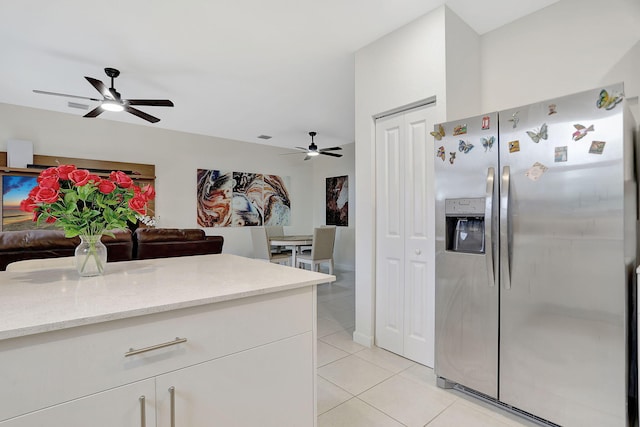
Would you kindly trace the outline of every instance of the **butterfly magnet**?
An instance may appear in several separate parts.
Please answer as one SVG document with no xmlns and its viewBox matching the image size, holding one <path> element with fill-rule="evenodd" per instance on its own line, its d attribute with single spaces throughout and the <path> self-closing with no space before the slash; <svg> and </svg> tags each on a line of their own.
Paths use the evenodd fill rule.
<svg viewBox="0 0 640 427">
<path fill-rule="evenodd" d="M 450 152 L 450 156 L 449 160 L 450 164 L 452 164 L 453 166 L 456 156 L 456 152 Z"/>
<path fill-rule="evenodd" d="M 545 122 L 540 128 L 533 131 L 526 131 L 527 135 L 534 141 L 532 142 L 539 143 L 540 139 L 547 140 L 548 137 L 547 126 Z"/>
<path fill-rule="evenodd" d="M 508 121 L 512 122 L 512 127 L 515 129 L 517 126 L 519 122 L 519 116 L 518 118 L 519 111 L 513 113 L 512 116 Z"/>
<path fill-rule="evenodd" d="M 613 109 L 617 104 L 621 102 L 624 96 L 622 93 L 614 93 L 610 95 L 605 89 L 602 89 L 597 100 L 596 104 L 599 109 L 603 108 L 607 110 Z"/>
<path fill-rule="evenodd" d="M 445 136 L 445 131 L 443 126 L 440 124 L 438 125 L 438 129 L 439 130 L 430 132 L 431 135 L 434 136 L 435 139 L 439 141 Z"/>
<path fill-rule="evenodd" d="M 581 139 L 585 136 L 586 136 L 588 132 L 593 131 L 594 131 L 594 126 L 592 125 L 587 128 L 584 126 L 580 124 L 574 124 L 574 128 L 577 130 L 572 134 L 572 138 L 575 142 Z"/>
<path fill-rule="evenodd" d="M 465 140 L 460 140 L 458 150 L 463 153 L 466 154 L 473 149 L 474 145 L 470 143 L 463 141 Z"/>
<path fill-rule="evenodd" d="M 490 151 L 492 147 L 495 142 L 495 136 L 491 136 L 488 138 L 481 138 L 481 142 L 483 147 L 485 148 L 485 152 Z"/>
<path fill-rule="evenodd" d="M 438 149 L 436 156 L 437 157 L 441 159 L 444 163 L 446 155 L 445 154 L 445 150 L 444 146 L 440 146 Z"/>
</svg>

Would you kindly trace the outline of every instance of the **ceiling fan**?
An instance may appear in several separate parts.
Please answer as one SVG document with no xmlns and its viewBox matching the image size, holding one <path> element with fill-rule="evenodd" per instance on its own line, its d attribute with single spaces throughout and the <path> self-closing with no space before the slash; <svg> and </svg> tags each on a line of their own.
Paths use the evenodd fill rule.
<svg viewBox="0 0 640 427">
<path fill-rule="evenodd" d="M 126 111 L 147 121 L 152 123 L 156 123 L 161 120 L 131 106 L 153 106 L 174 107 L 173 102 L 169 100 L 149 99 L 122 99 L 120 94 L 114 87 L 114 79 L 120 75 L 120 71 L 114 68 L 105 68 L 104 70 L 107 76 L 111 78 L 111 87 L 108 88 L 102 81 L 89 77 L 84 78 L 104 97 L 101 99 L 37 90 L 33 90 L 33 92 L 41 94 L 83 99 L 100 102 L 99 106 L 87 113 L 84 117 L 91 118 L 96 117 L 105 111 L 112 111 L 117 112 L 122 111 Z"/>
<path fill-rule="evenodd" d="M 308 160 L 316 156 L 321 155 L 325 155 L 335 157 L 342 157 L 342 154 L 331 153 L 330 151 L 342 150 L 342 147 L 333 147 L 321 149 L 318 149 L 317 145 L 314 142 L 314 137 L 318 134 L 315 132 L 308 132 L 311 137 L 311 143 L 308 148 L 298 147 L 294 147 L 305 152 L 306 156 L 303 160 Z"/>
</svg>

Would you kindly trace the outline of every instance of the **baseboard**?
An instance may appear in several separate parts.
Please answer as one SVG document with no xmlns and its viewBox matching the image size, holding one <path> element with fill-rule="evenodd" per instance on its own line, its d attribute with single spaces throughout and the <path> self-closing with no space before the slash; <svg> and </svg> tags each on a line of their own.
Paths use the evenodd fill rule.
<svg viewBox="0 0 640 427">
<path fill-rule="evenodd" d="M 353 336 L 353 341 L 359 344 L 369 348 L 373 347 L 374 343 L 374 337 L 372 336 L 360 333 L 358 331 L 354 331 Z"/>
</svg>

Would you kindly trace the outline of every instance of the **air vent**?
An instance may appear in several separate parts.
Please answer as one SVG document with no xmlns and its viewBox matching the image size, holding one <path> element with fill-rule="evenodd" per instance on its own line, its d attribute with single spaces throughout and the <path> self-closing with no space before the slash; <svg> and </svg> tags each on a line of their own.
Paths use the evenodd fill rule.
<svg viewBox="0 0 640 427">
<path fill-rule="evenodd" d="M 89 106 L 88 105 L 74 102 L 68 102 L 68 106 L 71 108 L 75 108 L 79 109 L 88 110 Z"/>
<path fill-rule="evenodd" d="M 265 140 L 268 140 L 272 138 L 272 136 L 266 135 L 262 134 L 264 135 L 259 135 L 257 138 Z"/>
</svg>

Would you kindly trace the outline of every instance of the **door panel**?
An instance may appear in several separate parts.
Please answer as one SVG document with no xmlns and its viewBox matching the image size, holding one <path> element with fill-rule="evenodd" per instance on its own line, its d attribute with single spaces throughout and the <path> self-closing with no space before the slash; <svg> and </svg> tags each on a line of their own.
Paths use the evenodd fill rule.
<svg viewBox="0 0 640 427">
<path fill-rule="evenodd" d="M 405 278 L 404 269 L 404 190 L 403 160 L 404 156 L 403 143 L 405 133 L 402 118 L 397 116 L 386 119 L 377 125 L 376 152 L 378 153 L 376 161 L 377 213 L 376 232 L 377 236 L 376 289 L 376 345 L 398 354 L 403 354 L 403 344 L 404 282 Z"/>
<path fill-rule="evenodd" d="M 497 224 L 492 218 L 497 212 L 497 179 L 488 188 L 489 168 L 498 171 L 497 113 L 493 113 L 456 122 L 444 124 L 446 136 L 435 142 L 436 148 L 434 152 L 436 180 L 436 332 L 435 369 L 436 375 L 473 389 L 494 398 L 498 397 L 498 287 L 495 281 L 490 281 L 488 254 L 497 259 Z M 447 248 L 445 205 L 446 199 L 477 198 L 486 203 L 487 197 L 493 200 L 491 216 L 485 218 L 485 231 L 491 225 L 492 241 L 485 241 L 485 253 L 470 253 L 454 252 Z M 453 136 L 455 126 L 466 127 L 466 132 Z M 444 159 L 436 155 L 440 145 L 444 153 Z M 466 151 L 459 149 L 469 144 L 474 146 Z M 489 129 L 482 128 L 488 121 Z M 486 143 L 493 137 L 493 144 Z"/>
<path fill-rule="evenodd" d="M 624 158 L 622 105 L 610 111 L 597 108 L 598 90 L 554 100 L 559 114 L 548 116 L 548 102 L 519 108 L 520 121 L 516 129 L 509 123 L 501 123 L 501 142 L 520 140 L 520 152 L 509 153 L 507 144 L 501 145 L 501 163 L 510 168 L 510 288 L 503 282 L 501 292 L 501 353 L 500 400 L 561 425 L 586 426 L 625 425 L 626 412 L 626 297 L 629 266 L 625 266 L 624 238 L 624 168 L 630 167 L 630 158 Z M 535 144 L 524 131 L 540 127 L 544 122 L 547 127 L 548 139 Z M 549 168 L 538 180 L 529 180 L 525 174 L 537 160 Z M 595 127 L 586 137 L 577 141 L 571 138 L 576 123 Z M 606 141 L 606 147 L 601 154 L 588 153 L 593 140 Z M 567 161 L 554 161 L 554 147 L 567 146 Z M 511 117 L 516 111 L 504 111 L 500 116 Z"/>
</svg>

